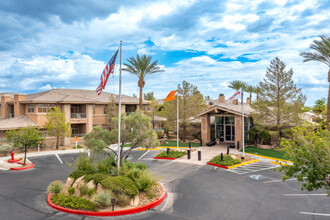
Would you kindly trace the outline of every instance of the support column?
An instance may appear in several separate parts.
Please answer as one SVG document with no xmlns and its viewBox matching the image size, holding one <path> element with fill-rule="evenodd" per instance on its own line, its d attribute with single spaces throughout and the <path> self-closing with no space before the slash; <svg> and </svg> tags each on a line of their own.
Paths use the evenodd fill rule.
<svg viewBox="0 0 330 220">
<path fill-rule="evenodd" d="M 242 146 L 242 116 L 240 115 L 235 115 L 235 146 L 239 140 L 240 146 Z"/>
<path fill-rule="evenodd" d="M 87 104 L 86 107 L 86 116 L 87 120 L 86 127 L 86 134 L 87 134 L 92 131 L 93 127 L 93 105 L 91 104 Z"/>
<path fill-rule="evenodd" d="M 62 108 L 62 113 L 64 114 L 66 119 L 66 123 L 70 123 L 71 117 L 71 108 L 70 104 L 63 104 L 61 110 Z M 64 137 L 62 140 L 62 144 L 65 146 L 69 146 L 71 143 L 71 137 Z"/>
<path fill-rule="evenodd" d="M 201 116 L 201 130 L 202 142 L 204 146 L 206 142 L 210 142 L 210 117 L 207 113 L 206 115 Z"/>
</svg>

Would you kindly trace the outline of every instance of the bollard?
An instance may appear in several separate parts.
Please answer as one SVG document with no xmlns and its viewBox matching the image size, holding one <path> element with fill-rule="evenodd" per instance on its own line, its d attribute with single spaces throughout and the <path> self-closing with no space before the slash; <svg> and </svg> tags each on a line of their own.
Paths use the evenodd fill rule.
<svg viewBox="0 0 330 220">
<path fill-rule="evenodd" d="M 201 161 L 201 151 L 199 149 L 198 154 L 198 161 Z"/>
<path fill-rule="evenodd" d="M 191 142 L 189 142 L 189 149 L 191 149 Z"/>
<path fill-rule="evenodd" d="M 221 153 L 221 161 L 223 161 L 223 153 Z"/>
<path fill-rule="evenodd" d="M 229 155 L 229 144 L 227 147 L 227 155 Z"/>
<path fill-rule="evenodd" d="M 15 160 L 14 157 L 14 152 L 12 152 L 10 153 L 11 157 L 11 160 Z"/>
<path fill-rule="evenodd" d="M 239 150 L 240 149 L 239 142 L 238 140 L 237 142 L 237 150 Z"/>
<path fill-rule="evenodd" d="M 167 154 L 169 154 L 170 150 L 170 148 L 167 148 Z"/>
<path fill-rule="evenodd" d="M 191 150 L 188 150 L 187 153 L 187 159 L 191 159 Z"/>
</svg>

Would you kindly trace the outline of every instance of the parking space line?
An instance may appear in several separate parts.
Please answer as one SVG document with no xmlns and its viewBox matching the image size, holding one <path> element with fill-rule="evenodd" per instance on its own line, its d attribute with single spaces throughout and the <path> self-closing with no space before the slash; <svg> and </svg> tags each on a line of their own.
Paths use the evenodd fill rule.
<svg viewBox="0 0 330 220">
<path fill-rule="evenodd" d="M 330 216 L 330 214 L 322 213 L 316 213 L 304 212 L 300 212 L 300 214 L 310 215 L 323 216 Z"/>
<path fill-rule="evenodd" d="M 57 157 L 61 164 L 63 164 L 62 160 L 60 158 L 57 153 L 55 153 L 56 157 Z"/>
<path fill-rule="evenodd" d="M 285 196 L 327 196 L 327 194 L 282 194 Z"/>
<path fill-rule="evenodd" d="M 280 182 L 284 182 L 281 180 L 272 180 L 263 182 L 264 183 L 269 183 Z M 285 180 L 285 181 L 289 181 L 298 180 L 296 178 L 294 178 Z"/>
<path fill-rule="evenodd" d="M 149 152 L 151 151 L 149 150 L 145 152 L 142 156 L 138 158 L 138 161 L 142 158 Z"/>
</svg>

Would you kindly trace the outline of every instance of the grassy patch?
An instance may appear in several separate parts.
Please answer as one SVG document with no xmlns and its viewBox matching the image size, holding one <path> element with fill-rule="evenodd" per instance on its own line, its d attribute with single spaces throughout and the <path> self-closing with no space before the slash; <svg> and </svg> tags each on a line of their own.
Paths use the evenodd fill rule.
<svg viewBox="0 0 330 220">
<path fill-rule="evenodd" d="M 245 148 L 245 152 L 248 153 L 260 155 L 265 156 L 271 157 L 279 159 L 290 160 L 290 159 L 284 152 L 280 151 L 278 151 L 270 149 L 263 149 L 255 147 L 250 146 Z M 240 151 L 242 152 L 242 148 Z"/>
<path fill-rule="evenodd" d="M 161 144 L 160 146 L 177 146 L 177 141 L 169 140 L 167 140 L 165 141 L 169 143 L 165 144 Z M 188 142 L 186 143 L 181 143 L 179 140 L 179 147 L 189 147 L 189 143 Z M 191 142 L 191 147 L 200 147 L 200 143 L 195 143 Z"/>
<path fill-rule="evenodd" d="M 219 155 L 217 156 L 216 156 L 209 161 L 211 163 L 220 165 L 225 166 L 231 166 L 242 163 L 240 159 L 235 159 L 228 155 L 224 155 L 223 158 L 222 162 L 221 160 L 221 156 Z"/>
<path fill-rule="evenodd" d="M 185 155 L 188 153 L 185 151 L 175 151 L 171 150 L 170 150 L 168 155 L 167 152 L 168 151 L 164 151 L 156 155 L 156 157 L 174 158 L 177 158 Z"/>
</svg>

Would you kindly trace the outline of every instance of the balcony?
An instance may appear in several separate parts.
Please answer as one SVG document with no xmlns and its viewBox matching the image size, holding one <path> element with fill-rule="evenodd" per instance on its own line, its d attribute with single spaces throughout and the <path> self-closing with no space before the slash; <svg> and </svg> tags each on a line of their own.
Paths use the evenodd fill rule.
<svg viewBox="0 0 330 220">
<path fill-rule="evenodd" d="M 71 119 L 77 119 L 86 118 L 86 113 L 71 113 Z"/>
</svg>

